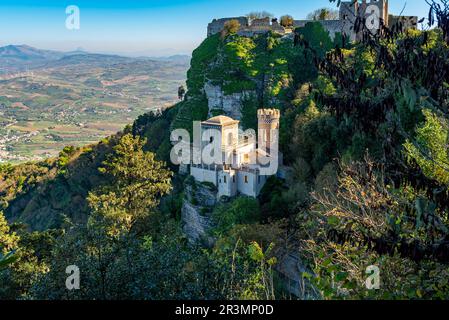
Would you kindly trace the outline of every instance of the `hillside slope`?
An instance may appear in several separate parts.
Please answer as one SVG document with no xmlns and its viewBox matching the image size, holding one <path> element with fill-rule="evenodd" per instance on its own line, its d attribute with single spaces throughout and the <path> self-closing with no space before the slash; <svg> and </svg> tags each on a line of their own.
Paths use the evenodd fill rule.
<svg viewBox="0 0 449 320">
<path fill-rule="evenodd" d="M 242 251 L 269 269 L 288 255 L 298 257 L 305 266 L 298 281 L 305 279 L 314 285 L 316 296 L 326 299 L 363 299 L 448 298 L 447 267 L 449 263 L 449 151 L 449 46 L 444 33 L 439 30 L 400 32 L 387 32 L 382 39 L 368 34 L 361 43 L 347 43 L 339 36 L 332 40 L 319 23 L 309 23 L 289 37 L 267 34 L 249 38 L 233 34 L 210 36 L 194 51 L 187 81 L 188 91 L 184 100 L 160 114 L 147 114 L 140 117 L 125 131 L 148 138 L 146 149 L 155 152 L 158 158 L 168 162 L 170 149 L 169 133 L 172 128 L 191 128 L 193 120 L 203 120 L 211 115 L 223 113 L 240 119 L 245 128 L 255 127 L 256 110 L 263 107 L 281 109 L 281 150 L 293 173 L 287 180 L 270 179 L 258 199 L 240 197 L 207 209 L 213 225 L 210 233 L 216 240 L 210 253 L 221 253 L 244 243 Z M 57 161 L 2 168 L 0 180 L 2 206 L 9 219 L 31 223 L 31 228 L 44 229 L 49 226 L 58 226 L 55 211 L 82 222 L 90 213 L 83 198 L 94 185 L 109 183 L 96 170 L 117 138 L 113 138 L 108 142 L 93 146 L 91 150 L 66 149 Z M 183 196 L 183 183 L 191 184 L 189 193 L 194 191 L 195 182 L 176 175 L 177 184 L 161 212 L 170 213 L 179 226 L 179 201 Z M 366 290 L 365 271 L 381 269 L 382 285 L 379 290 Z M 232 269 L 230 265 L 218 259 L 223 272 Z M 145 246 L 152 247 L 152 237 L 144 239 Z M 255 279 L 262 279 L 265 274 L 261 270 Z"/>
</svg>

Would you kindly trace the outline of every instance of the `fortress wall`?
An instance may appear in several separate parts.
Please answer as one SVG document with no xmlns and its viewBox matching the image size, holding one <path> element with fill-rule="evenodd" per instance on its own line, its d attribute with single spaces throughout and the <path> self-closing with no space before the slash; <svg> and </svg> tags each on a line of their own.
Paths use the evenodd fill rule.
<svg viewBox="0 0 449 320">
<path fill-rule="evenodd" d="M 394 27 L 398 25 L 401 25 L 403 30 L 412 29 L 417 29 L 418 27 L 418 17 L 416 16 L 398 16 L 390 15 L 389 18 L 389 28 Z"/>
<path fill-rule="evenodd" d="M 232 170 L 224 172 L 224 171 L 219 172 L 219 176 L 218 197 L 225 196 L 230 197 L 234 197 L 237 193 L 237 176 L 236 171 Z M 225 180 L 225 176 L 226 178 L 226 183 Z"/>
<path fill-rule="evenodd" d="M 344 25 L 345 25 L 343 21 L 339 20 L 325 20 L 320 22 L 327 31 L 328 31 L 331 38 L 332 39 L 336 38 L 335 37 L 336 33 L 345 33 L 349 35 L 348 30 L 345 30 Z"/>
<path fill-rule="evenodd" d="M 239 21 L 239 22 L 242 27 L 245 27 L 249 25 L 249 18 L 241 16 L 242 17 L 233 17 L 227 18 L 215 19 L 210 23 L 208 25 L 207 35 L 208 37 L 217 33 L 221 32 L 224 28 L 225 23 L 231 20 L 235 20 Z"/>
<path fill-rule="evenodd" d="M 328 31 L 330 36 L 332 40 L 335 39 L 335 34 L 338 33 L 345 34 L 351 36 L 351 40 L 355 40 L 355 37 L 353 36 L 352 25 L 349 21 L 335 20 L 295 20 L 294 23 L 295 28 L 301 28 L 305 27 L 306 24 L 310 22 L 320 22 L 324 29 Z"/>
<path fill-rule="evenodd" d="M 309 22 L 316 22 L 313 20 L 294 20 L 293 25 L 296 28 L 303 27 Z"/>
<path fill-rule="evenodd" d="M 353 3 L 352 1 L 345 1 L 347 2 L 343 2 L 340 4 L 339 15 L 339 20 L 347 20 L 353 22 L 355 22 L 357 15 L 358 8 L 359 4 L 358 2 Z"/>
<path fill-rule="evenodd" d="M 373 10 L 370 6 L 375 6 L 379 8 L 380 17 L 385 23 L 391 27 L 400 21 L 404 30 L 409 29 L 416 29 L 418 17 L 399 17 L 388 14 L 388 2 L 385 0 L 365 0 L 361 1 L 342 1 L 339 10 L 339 20 L 329 20 L 319 21 L 329 33 L 332 39 L 338 33 L 346 34 L 352 42 L 358 39 L 354 31 L 354 24 L 358 16 L 364 17 L 365 15 L 370 14 Z M 215 34 L 222 31 L 226 22 L 235 19 L 239 21 L 242 28 L 238 31 L 238 35 L 249 37 L 256 35 L 265 33 L 269 31 L 273 31 L 285 34 L 287 31 L 276 22 L 270 23 L 270 18 L 250 20 L 248 17 L 237 17 L 233 18 L 214 19 L 208 26 L 208 36 Z M 313 20 L 294 20 L 294 28 L 303 27 L 309 22 L 313 22 Z"/>
<path fill-rule="evenodd" d="M 191 174 L 195 179 L 196 180 L 200 182 L 208 182 L 213 183 L 216 187 L 217 185 L 217 173 L 216 171 L 208 170 L 191 166 Z"/>
<path fill-rule="evenodd" d="M 255 197 L 257 196 L 256 188 L 257 186 L 257 178 L 255 173 L 244 171 L 238 171 L 237 178 L 237 188 L 240 193 L 248 196 Z M 247 184 L 245 181 L 245 176 L 247 180 Z"/>
</svg>

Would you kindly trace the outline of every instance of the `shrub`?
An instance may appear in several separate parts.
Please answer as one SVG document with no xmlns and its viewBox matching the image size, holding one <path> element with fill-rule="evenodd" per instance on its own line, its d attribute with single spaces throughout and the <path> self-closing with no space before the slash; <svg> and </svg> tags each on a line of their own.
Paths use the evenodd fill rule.
<svg viewBox="0 0 449 320">
<path fill-rule="evenodd" d="M 234 200 L 228 204 L 224 204 L 216 208 L 213 213 L 213 220 L 216 226 L 215 231 L 219 233 L 224 233 L 232 229 L 235 225 L 244 224 L 248 224 L 253 223 L 258 221 L 260 214 L 260 210 L 258 202 L 256 199 L 247 197 L 239 197 Z"/>
<path fill-rule="evenodd" d="M 235 19 L 225 22 L 224 27 L 222 34 L 222 36 L 223 38 L 227 36 L 227 35 L 234 34 L 238 32 L 241 26 L 238 20 Z"/>
<path fill-rule="evenodd" d="M 288 15 L 285 15 L 280 18 L 280 24 L 284 27 L 289 27 L 293 26 L 294 22 L 294 20 L 292 16 Z"/>
</svg>

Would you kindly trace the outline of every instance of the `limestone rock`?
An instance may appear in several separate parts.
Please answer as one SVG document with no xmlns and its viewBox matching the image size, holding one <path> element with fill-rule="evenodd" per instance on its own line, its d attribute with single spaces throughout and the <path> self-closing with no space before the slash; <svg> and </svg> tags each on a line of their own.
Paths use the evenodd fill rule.
<svg viewBox="0 0 449 320">
<path fill-rule="evenodd" d="M 215 85 L 208 81 L 204 86 L 204 90 L 208 101 L 209 113 L 209 117 L 213 116 L 212 110 L 223 110 L 225 115 L 237 120 L 240 120 L 242 115 L 241 111 L 243 100 L 251 97 L 251 96 L 256 94 L 256 91 L 249 90 L 231 94 L 229 95 L 225 95 L 220 85 Z"/>
<path fill-rule="evenodd" d="M 183 230 L 187 237 L 190 243 L 194 244 L 199 243 L 207 247 L 211 247 L 214 243 L 214 239 L 208 235 L 208 232 L 213 225 L 212 222 L 211 213 L 216 203 L 216 191 L 210 187 L 202 184 L 195 183 L 191 185 L 186 185 L 185 190 L 185 196 L 181 211 L 181 218 L 183 226 Z"/>
</svg>

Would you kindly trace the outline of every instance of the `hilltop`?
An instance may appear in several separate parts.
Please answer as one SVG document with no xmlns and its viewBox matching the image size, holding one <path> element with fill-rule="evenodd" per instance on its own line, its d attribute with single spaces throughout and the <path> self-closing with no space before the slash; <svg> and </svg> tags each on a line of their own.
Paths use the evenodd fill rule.
<svg viewBox="0 0 449 320">
<path fill-rule="evenodd" d="M 332 38 L 320 22 L 308 22 L 289 35 L 269 32 L 248 36 L 232 31 L 210 35 L 193 53 L 187 77 L 187 92 L 183 100 L 159 112 L 143 114 L 123 131 L 90 146 L 79 148 L 67 147 L 56 157 L 42 162 L 0 167 L 1 208 L 9 222 L 25 222 L 31 230 L 40 230 L 45 244 L 58 241 L 55 251 L 41 255 L 39 262 L 50 265 L 50 271 L 30 286 L 30 292 L 39 298 L 53 291 L 52 297 L 67 297 L 59 282 L 61 265 L 73 261 L 89 269 L 88 290 L 73 293 L 72 298 L 118 298 L 269 299 L 294 295 L 300 298 L 353 299 L 447 298 L 448 231 L 449 136 L 448 95 L 449 48 L 446 33 L 440 30 L 387 32 L 380 37 L 366 34 L 360 42 L 349 42 L 338 33 Z M 238 197 L 210 205 L 209 199 L 215 188 L 194 181 L 169 162 L 171 130 L 177 128 L 192 130 L 192 121 L 222 114 L 241 120 L 243 128 L 254 128 L 258 108 L 278 108 L 280 115 L 280 148 L 291 173 L 284 179 L 271 177 L 258 198 Z M 373 266 L 382 269 L 382 286 L 377 290 L 366 290 L 365 271 Z M 193 241 L 202 249 L 185 244 L 193 235 L 186 232 L 193 223 L 203 234 Z M 148 183 L 148 168 L 165 179 Z M 48 228 L 65 230 L 62 236 L 49 234 Z M 174 175 L 168 188 L 167 169 Z M 35 250 L 36 244 L 30 240 L 26 244 Z M 109 274 L 111 281 L 98 285 Z M 186 203 L 192 220 L 186 219 Z M 142 201 L 128 203 L 135 196 Z"/>
</svg>

